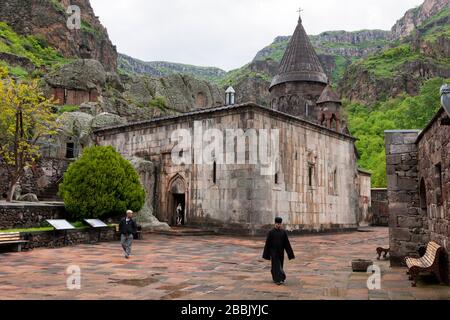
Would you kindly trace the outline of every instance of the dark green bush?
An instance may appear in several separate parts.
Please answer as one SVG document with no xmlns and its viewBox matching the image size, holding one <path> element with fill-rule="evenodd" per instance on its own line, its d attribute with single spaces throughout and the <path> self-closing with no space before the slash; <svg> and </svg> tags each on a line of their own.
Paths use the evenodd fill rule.
<svg viewBox="0 0 450 320">
<path fill-rule="evenodd" d="M 63 199 L 67 210 L 71 215 L 73 219 L 96 218 L 107 218 L 123 214 L 129 209 L 135 211 L 139 211 L 143 207 L 145 199 L 145 192 L 142 186 L 138 175 L 133 166 L 111 147 L 92 147 L 84 150 L 82 157 L 72 164 L 64 175 L 64 179 L 59 188 L 59 194 Z"/>
</svg>

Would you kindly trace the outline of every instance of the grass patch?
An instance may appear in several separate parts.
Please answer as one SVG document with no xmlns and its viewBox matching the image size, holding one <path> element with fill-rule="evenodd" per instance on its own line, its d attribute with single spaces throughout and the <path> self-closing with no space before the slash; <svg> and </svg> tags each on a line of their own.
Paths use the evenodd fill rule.
<svg viewBox="0 0 450 320">
<path fill-rule="evenodd" d="M 12 75 L 14 77 L 22 79 L 28 78 L 29 74 L 27 70 L 20 66 L 11 66 L 4 61 L 1 61 L 0 59 L 0 66 L 8 69 L 8 74 Z"/>
<path fill-rule="evenodd" d="M 26 228 L 18 229 L 10 229 L 0 230 L 0 233 L 17 233 L 17 232 L 21 233 L 42 232 L 54 231 L 54 228 L 50 226 L 51 227 Z M 85 225 L 83 221 L 79 221 L 77 222 L 70 222 L 70 224 L 74 226 L 76 230 L 90 229 L 90 226 Z M 115 225 L 108 225 L 108 227 L 112 227 Z"/>
<path fill-rule="evenodd" d="M 80 107 L 79 106 L 71 105 L 64 105 L 58 109 L 58 114 L 62 114 L 66 112 L 75 112 L 79 111 Z"/>
</svg>

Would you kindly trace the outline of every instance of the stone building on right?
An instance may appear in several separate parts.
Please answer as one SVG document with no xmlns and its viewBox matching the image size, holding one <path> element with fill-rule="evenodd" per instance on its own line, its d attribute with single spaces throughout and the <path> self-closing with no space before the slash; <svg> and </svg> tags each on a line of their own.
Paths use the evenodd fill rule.
<svg viewBox="0 0 450 320">
<path fill-rule="evenodd" d="M 425 129 L 421 131 L 411 130 L 385 131 L 387 161 L 389 218 L 391 259 L 391 264 L 394 266 L 403 265 L 405 256 L 417 256 L 419 249 L 431 241 L 437 242 L 449 252 L 450 246 L 450 119 L 442 107 Z M 448 269 L 448 262 L 444 267 Z"/>
</svg>

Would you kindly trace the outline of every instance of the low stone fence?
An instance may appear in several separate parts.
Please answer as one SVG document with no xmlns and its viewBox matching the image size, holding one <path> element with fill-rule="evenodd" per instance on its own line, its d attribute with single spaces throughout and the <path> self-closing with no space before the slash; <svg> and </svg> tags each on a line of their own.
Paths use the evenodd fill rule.
<svg viewBox="0 0 450 320">
<path fill-rule="evenodd" d="M 101 242 L 109 242 L 118 240 L 115 227 L 107 227 L 109 228 L 97 229 L 88 228 L 65 231 L 55 231 L 33 232 L 29 232 L 21 233 L 21 239 L 29 241 L 27 245 L 25 245 L 24 249 L 45 248 L 50 248 L 70 246 L 81 244 L 93 244 Z"/>
<path fill-rule="evenodd" d="M 21 229 L 42 227 L 47 219 L 66 219 L 64 204 L 60 203 L 8 203 L 0 200 L 0 229 Z"/>
<path fill-rule="evenodd" d="M 382 226 L 387 227 L 389 224 L 389 209 L 387 189 L 371 189 L 372 206 L 371 204 L 372 212 L 371 226 Z"/>
</svg>

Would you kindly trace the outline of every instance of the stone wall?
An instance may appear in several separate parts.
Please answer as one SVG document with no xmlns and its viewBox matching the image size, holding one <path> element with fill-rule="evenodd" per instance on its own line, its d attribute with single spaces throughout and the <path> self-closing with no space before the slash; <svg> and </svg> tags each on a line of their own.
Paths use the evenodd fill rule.
<svg viewBox="0 0 450 320">
<path fill-rule="evenodd" d="M 405 256 L 417 256 L 419 250 L 421 246 L 428 241 L 428 237 L 425 231 L 426 225 L 425 217 L 421 215 L 419 204 L 418 183 L 418 160 L 417 147 L 415 143 L 420 131 L 413 130 L 403 131 L 386 131 L 385 135 L 387 162 L 388 196 L 390 237 L 391 261 L 391 265 L 400 265 L 404 263 Z"/>
<path fill-rule="evenodd" d="M 65 215 L 65 209 L 63 204 L 59 205 L 43 204 L 17 203 L 12 203 L 0 202 L 0 229 L 32 228 L 44 226 L 43 225 L 46 219 L 56 219 L 60 218 L 64 219 Z"/>
<path fill-rule="evenodd" d="M 381 189 L 371 189 L 372 206 L 371 204 L 372 211 L 372 215 L 371 224 L 373 226 L 383 226 L 387 227 L 389 224 L 389 214 L 388 195 L 387 188 Z"/>
<path fill-rule="evenodd" d="M 117 241 L 115 227 L 110 227 L 105 229 L 97 230 L 88 228 L 84 229 L 71 230 L 66 233 L 63 231 L 58 231 L 22 233 L 21 238 L 30 242 L 23 248 L 28 249 L 32 249 L 45 247 L 50 248 L 70 246 L 81 244 L 92 244 L 100 242 Z"/>
<path fill-rule="evenodd" d="M 296 118 L 265 108 L 249 104 L 203 111 L 116 128 L 96 131 L 99 145 L 111 145 L 126 157 L 136 156 L 151 161 L 155 166 L 156 176 L 155 215 L 160 220 L 173 225 L 175 209 L 174 195 L 184 195 L 186 202 L 186 219 L 188 224 L 210 226 L 231 229 L 243 229 L 252 234 L 273 224 L 274 216 L 283 216 L 289 230 L 302 232 L 357 228 L 358 192 L 355 187 L 358 178 L 353 138 Z M 200 130 L 217 129 L 225 133 L 225 129 L 278 129 L 280 133 L 279 147 L 281 156 L 277 163 L 277 179 L 272 175 L 267 176 L 261 175 L 261 166 L 247 163 L 232 165 L 216 163 L 216 179 L 213 178 L 214 166 L 210 164 L 199 165 L 177 165 L 172 162 L 171 152 L 177 142 L 171 141 L 171 134 L 178 129 L 186 129 L 197 139 L 199 131 L 194 132 L 195 122 L 200 123 Z M 308 169 L 312 167 L 312 186 L 308 185 Z M 198 151 L 192 144 L 191 155 Z"/>
<path fill-rule="evenodd" d="M 372 210 L 371 205 L 372 207 L 371 194 L 371 174 L 360 169 L 358 172 L 359 197 L 359 214 L 358 221 L 360 226 L 368 226 L 372 218 Z"/>
<path fill-rule="evenodd" d="M 420 207 L 421 213 L 425 220 L 424 226 L 427 227 L 426 231 L 427 235 L 424 239 L 423 245 L 426 245 L 425 240 L 435 241 L 445 248 L 447 252 L 450 252 L 450 126 L 441 125 L 441 120 L 448 117 L 442 109 L 432 122 L 424 131 L 418 141 L 419 177 L 418 186 L 420 197 Z M 450 265 L 446 269 L 450 269 Z"/>
</svg>

